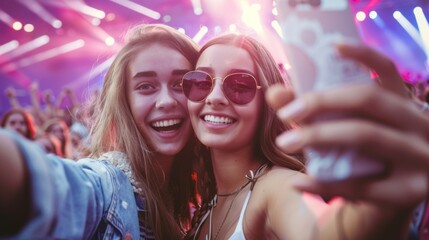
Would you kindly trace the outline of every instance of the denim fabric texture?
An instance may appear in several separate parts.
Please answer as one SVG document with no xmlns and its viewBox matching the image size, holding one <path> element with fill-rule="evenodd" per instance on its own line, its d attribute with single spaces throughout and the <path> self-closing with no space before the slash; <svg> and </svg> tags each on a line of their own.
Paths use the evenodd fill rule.
<svg viewBox="0 0 429 240">
<path fill-rule="evenodd" d="M 16 143 L 28 169 L 31 194 L 30 202 L 31 206 L 30 218 L 18 235 L 7 237 L 11 239 L 139 239 L 139 224 L 137 210 L 144 210 L 141 201 L 137 201 L 130 182 L 125 174 L 119 169 L 104 160 L 82 159 L 77 162 L 60 158 L 51 154 L 46 154 L 38 144 L 29 141 L 11 131 L 0 129 L 0 135 L 6 135 Z"/>
</svg>

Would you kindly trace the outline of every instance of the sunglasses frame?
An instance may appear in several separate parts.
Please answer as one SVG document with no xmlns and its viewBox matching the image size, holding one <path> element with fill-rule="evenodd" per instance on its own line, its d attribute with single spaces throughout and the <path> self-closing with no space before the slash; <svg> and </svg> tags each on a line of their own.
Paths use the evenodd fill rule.
<svg viewBox="0 0 429 240">
<path fill-rule="evenodd" d="M 187 99 L 193 102 L 202 102 L 206 100 L 206 99 L 210 94 L 213 90 L 215 85 L 214 83 L 216 79 L 220 79 L 221 81 L 221 86 L 223 94 L 230 102 L 235 104 L 238 105 L 245 105 L 251 102 L 254 98 L 256 94 L 256 91 L 262 89 L 262 85 L 258 85 L 258 80 L 257 82 L 256 77 L 249 73 L 245 72 L 236 72 L 228 74 L 224 77 L 213 77 L 208 73 L 204 71 L 198 70 L 193 70 L 195 71 L 190 71 L 185 74 L 182 78 L 182 80 L 180 84 L 183 90 L 183 84 L 184 78 L 186 74 L 191 73 L 197 72 L 205 74 L 211 79 L 212 83 L 211 88 L 207 95 L 202 99 L 198 101 L 196 101 L 189 99 L 189 97 L 185 95 Z M 225 92 L 223 85 L 226 78 L 238 74 L 242 74 L 250 76 L 254 81 L 256 86 L 255 93 L 255 94 L 249 102 L 241 104 L 242 103 L 237 103 L 229 98 Z"/>
</svg>

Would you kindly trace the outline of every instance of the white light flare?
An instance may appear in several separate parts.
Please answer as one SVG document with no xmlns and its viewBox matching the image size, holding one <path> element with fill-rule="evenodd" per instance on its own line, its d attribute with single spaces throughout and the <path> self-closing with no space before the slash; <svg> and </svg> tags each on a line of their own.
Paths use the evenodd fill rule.
<svg viewBox="0 0 429 240">
<path fill-rule="evenodd" d="M 378 14 L 376 11 L 372 10 L 371 12 L 370 10 L 369 16 L 372 20 L 373 19 L 377 18 Z"/>
<path fill-rule="evenodd" d="M 4 22 L 7 26 L 12 27 L 12 25 L 16 22 L 18 21 L 16 20 L 9 15 L 5 12 L 0 9 L 0 21 Z"/>
<path fill-rule="evenodd" d="M 144 15 L 156 20 L 160 19 L 161 15 L 160 13 L 148 8 L 134 2 L 127 0 L 111 0 L 111 1 L 116 3 L 129 9 L 137 12 Z"/>
<path fill-rule="evenodd" d="M 429 69 L 429 24 L 425 16 L 421 7 L 415 7 L 413 12 L 415 16 L 420 34 L 424 47 L 425 52 L 427 58 L 426 65 Z"/>
<path fill-rule="evenodd" d="M 280 25 L 278 21 L 277 20 L 273 20 L 271 23 L 271 25 L 273 28 L 282 39 L 283 39 L 283 33 Z"/>
<path fill-rule="evenodd" d="M 261 5 L 259 4 L 251 4 L 250 6 L 243 2 L 242 1 L 241 7 L 242 5 L 243 13 L 241 18 L 243 22 L 258 33 L 261 34 L 262 32 L 262 26 L 259 11 L 261 9 Z"/>
<path fill-rule="evenodd" d="M 14 49 L 18 48 L 19 44 L 20 43 L 16 40 L 12 40 L 12 41 L 6 43 L 2 45 L 0 45 L 0 55 L 2 55 L 6 53 L 14 50 Z"/>
<path fill-rule="evenodd" d="M 419 32 L 407 18 L 399 11 L 395 11 L 393 14 L 393 16 L 397 21 L 411 37 L 422 49 L 425 49 L 422 39 Z"/>
<path fill-rule="evenodd" d="M 21 45 L 19 48 L 7 55 L 7 60 L 10 60 L 38 48 L 47 44 L 50 40 L 49 36 L 45 35 L 43 35 L 39 37 Z"/>
<path fill-rule="evenodd" d="M 202 26 L 195 36 L 192 38 L 194 42 L 195 41 L 197 43 L 199 43 L 202 39 L 207 33 L 208 32 L 208 28 L 206 26 Z"/>
<path fill-rule="evenodd" d="M 47 11 L 39 2 L 32 0 L 20 0 L 21 3 L 31 11 L 36 14 L 36 15 L 56 29 L 60 28 L 62 26 L 62 22 Z"/>
<path fill-rule="evenodd" d="M 87 5 L 83 2 L 77 1 L 64 1 L 68 6 L 69 7 L 74 10 L 89 16 L 94 17 L 101 19 L 104 19 L 106 16 L 105 12 L 103 11 Z"/>
<path fill-rule="evenodd" d="M 192 6 L 193 6 L 193 10 L 195 15 L 201 15 L 203 12 L 201 4 L 201 0 L 191 0 Z"/>
<path fill-rule="evenodd" d="M 5 72 L 10 72 L 15 70 L 19 68 L 26 67 L 39 62 L 56 57 L 56 56 L 70 52 L 83 47 L 85 44 L 84 40 L 80 39 L 66 44 L 62 46 L 51 49 L 26 58 L 24 58 L 17 62 L 17 64 L 13 64 L 13 63 L 6 65 L 2 68 Z"/>
</svg>

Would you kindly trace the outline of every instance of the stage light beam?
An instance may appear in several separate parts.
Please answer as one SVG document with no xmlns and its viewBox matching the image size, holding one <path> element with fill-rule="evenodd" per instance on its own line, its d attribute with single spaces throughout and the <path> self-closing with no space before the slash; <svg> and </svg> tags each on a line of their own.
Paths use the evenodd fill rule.
<svg viewBox="0 0 429 240">
<path fill-rule="evenodd" d="M 66 1 L 70 8 L 87 15 L 101 19 L 102 19 L 106 16 L 105 12 L 95 8 L 91 7 L 87 5 L 82 2 L 70 1 Z"/>
<path fill-rule="evenodd" d="M 271 25 L 273 28 L 282 39 L 283 39 L 283 35 L 280 24 L 279 23 L 277 20 L 273 20 L 271 23 Z"/>
<path fill-rule="evenodd" d="M 13 28 L 13 25 L 15 22 L 19 22 L 13 18 L 5 12 L 0 9 L 0 21 L 4 22 L 6 25 Z M 14 28 L 16 31 L 17 29 Z M 22 24 L 21 25 L 22 27 Z"/>
<path fill-rule="evenodd" d="M 50 40 L 49 36 L 45 35 L 43 35 L 39 37 L 21 45 L 22 46 L 9 54 L 5 56 L 8 59 L 6 60 L 10 60 L 17 57 L 22 55 L 33 50 L 42 46 L 46 45 Z M 0 61 L 1 63 L 1 59 Z"/>
<path fill-rule="evenodd" d="M 413 12 L 415 16 L 420 34 L 423 44 L 425 52 L 427 57 L 426 65 L 429 69 L 429 24 L 425 16 L 421 7 L 415 7 Z"/>
<path fill-rule="evenodd" d="M 407 18 L 399 11 L 395 11 L 393 14 L 393 16 L 397 21 L 404 29 L 417 44 L 424 50 L 425 48 L 421 37 L 419 32 Z"/>
<path fill-rule="evenodd" d="M 197 43 L 199 43 L 202 39 L 207 33 L 208 32 L 208 28 L 206 26 L 202 26 L 195 36 L 192 39 Z"/>
<path fill-rule="evenodd" d="M 193 6 L 193 10 L 195 15 L 201 15 L 203 12 L 201 4 L 201 0 L 191 0 L 192 6 Z"/>
<path fill-rule="evenodd" d="M 116 3 L 131 10 L 132 10 L 144 15 L 156 20 L 160 19 L 161 15 L 160 13 L 148 8 L 134 2 L 127 0 L 111 0 L 111 1 Z"/>
<path fill-rule="evenodd" d="M 18 48 L 19 44 L 20 43 L 16 40 L 12 40 L 12 41 L 6 43 L 2 45 L 0 45 L 0 55 L 2 55 L 6 53 L 14 50 L 14 49 Z"/>
<path fill-rule="evenodd" d="M 51 49 L 26 58 L 24 58 L 18 61 L 17 64 L 13 63 L 6 65 L 1 69 L 6 72 L 11 72 L 16 70 L 19 68 L 26 67 L 39 62 L 52 58 L 56 57 L 56 56 L 70 52 L 80 48 L 84 46 L 85 44 L 84 40 L 80 39 L 66 44 L 62 46 Z"/>
<path fill-rule="evenodd" d="M 58 19 L 56 18 L 44 8 L 41 4 L 36 1 L 32 0 L 20 0 L 21 3 L 31 11 L 34 13 L 44 21 L 53 27 L 57 29 L 61 27 L 62 26 L 62 22 Z"/>
</svg>

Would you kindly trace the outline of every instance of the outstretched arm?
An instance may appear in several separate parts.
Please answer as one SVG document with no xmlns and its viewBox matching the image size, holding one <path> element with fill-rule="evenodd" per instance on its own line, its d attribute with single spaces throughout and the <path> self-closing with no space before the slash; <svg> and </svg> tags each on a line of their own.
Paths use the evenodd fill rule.
<svg viewBox="0 0 429 240">
<path fill-rule="evenodd" d="M 43 110 L 42 110 L 38 94 L 39 89 L 37 83 L 32 83 L 29 89 L 30 96 L 33 107 L 35 114 L 36 119 L 37 117 L 38 122 L 42 123 L 46 120 L 46 116 L 44 114 Z"/>
<path fill-rule="evenodd" d="M 29 197 L 28 199 L 29 191 L 28 180 L 24 162 L 16 145 L 12 140 L 3 135 L 0 135 L 0 160 L 0 216 L 2 216 L 0 219 L 0 236 L 14 234 L 24 225 L 29 213 Z"/>
<path fill-rule="evenodd" d="M 358 223 L 363 222 L 370 227 L 366 229 L 369 237 L 377 238 L 382 233 L 384 239 L 388 235 L 399 238 L 405 234 L 413 208 L 424 199 L 429 188 L 427 169 L 429 169 L 429 118 L 417 108 L 415 103 L 407 96 L 403 83 L 393 63 L 388 59 L 366 47 L 349 47 L 343 46 L 339 50 L 345 56 L 361 62 L 377 72 L 380 78 L 379 82 L 380 86 L 374 85 L 348 86 L 322 92 L 305 94 L 290 104 L 283 107 L 289 100 L 285 95 L 292 96 L 285 88 L 270 89 L 267 93 L 267 99 L 278 111 L 279 118 L 285 122 L 299 122 L 302 128 L 284 133 L 277 138 L 277 143 L 285 152 L 296 152 L 308 147 L 325 147 L 332 146 L 353 147 L 366 156 L 375 161 L 382 161 L 388 165 L 390 170 L 386 176 L 378 179 L 363 179 L 333 184 L 326 184 L 314 181 L 310 178 L 294 183 L 297 189 L 327 196 L 340 196 L 353 201 L 346 204 L 340 221 L 349 240 L 365 232 Z M 327 121 L 309 124 L 309 120 L 322 113 L 341 113 L 349 117 Z M 282 96 L 283 101 L 277 97 Z"/>
<path fill-rule="evenodd" d="M 52 102 L 53 94 L 51 90 L 46 90 L 44 93 L 44 98 L 46 106 L 46 114 L 48 119 L 50 118 L 54 118 L 58 116 L 57 108 L 56 107 L 54 103 Z"/>
<path fill-rule="evenodd" d="M 5 90 L 5 94 L 7 97 L 12 108 L 21 108 L 21 106 L 19 102 L 17 100 L 16 96 L 16 92 L 14 88 L 10 87 Z"/>
</svg>

